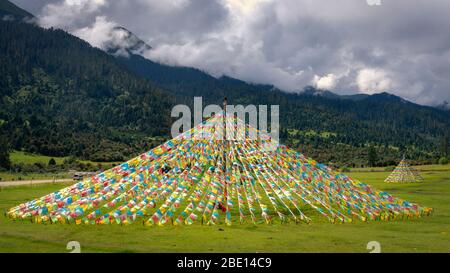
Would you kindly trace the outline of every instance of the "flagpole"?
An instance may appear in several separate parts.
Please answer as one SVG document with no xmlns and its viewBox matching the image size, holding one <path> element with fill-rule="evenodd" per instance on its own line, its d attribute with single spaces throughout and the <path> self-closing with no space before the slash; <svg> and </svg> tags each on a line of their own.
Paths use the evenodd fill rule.
<svg viewBox="0 0 450 273">
<path fill-rule="evenodd" d="M 224 169 L 223 173 L 224 177 L 223 178 L 224 184 L 223 198 L 225 206 L 228 202 L 226 188 L 227 190 L 227 182 L 226 178 L 227 174 L 227 156 L 228 148 L 227 129 L 227 97 L 225 97 L 223 103 L 224 123 L 224 141 L 223 162 Z"/>
</svg>

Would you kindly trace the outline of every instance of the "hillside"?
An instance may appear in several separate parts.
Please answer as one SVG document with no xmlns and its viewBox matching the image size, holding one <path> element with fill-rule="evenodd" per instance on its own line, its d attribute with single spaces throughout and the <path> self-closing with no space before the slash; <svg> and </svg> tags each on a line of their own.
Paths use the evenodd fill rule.
<svg viewBox="0 0 450 273">
<path fill-rule="evenodd" d="M 45 30 L 34 25 L 16 22 L 2 21 L 0 25 L 0 72 L 2 76 L 0 80 L 0 130 L 9 140 L 12 148 L 18 150 L 23 149 L 27 151 L 56 156 L 74 155 L 95 161 L 104 160 L 112 161 L 121 160 L 133 153 L 147 149 L 153 143 L 152 136 L 168 135 L 170 125 L 169 109 L 172 104 L 166 94 L 147 80 L 137 77 L 125 69 L 111 56 L 98 49 L 93 48 L 87 43 L 61 30 Z"/>
<path fill-rule="evenodd" d="M 430 162 L 440 154 L 439 142 L 450 130 L 450 114 L 435 108 L 417 105 L 390 94 L 360 95 L 340 96 L 327 92 L 316 95 L 320 91 L 310 87 L 305 88 L 304 92 L 297 94 L 285 93 L 269 85 L 255 85 L 227 77 L 215 78 L 197 69 L 185 67 L 173 67 L 153 62 L 137 55 L 132 55 L 128 58 L 117 57 L 122 63 L 137 74 L 147 78 L 173 93 L 180 103 L 192 104 L 192 96 L 202 96 L 205 103 L 220 103 L 221 99 L 226 96 L 232 104 L 279 104 L 281 109 L 280 118 L 283 142 L 325 162 L 330 161 L 352 166 L 366 163 L 368 145 L 373 144 L 378 150 L 380 164 L 394 164 L 404 151 L 410 156 L 421 162 Z"/>
<path fill-rule="evenodd" d="M 1 19 L 5 16 L 10 16 L 9 20 L 10 19 L 21 19 L 28 18 L 30 19 L 34 17 L 32 14 L 20 8 L 14 4 L 9 1 L 5 0 L 0 0 L 0 19 Z M 8 17 L 5 18 L 8 19 Z M 10 17 L 12 16 L 13 18 Z"/>
</svg>

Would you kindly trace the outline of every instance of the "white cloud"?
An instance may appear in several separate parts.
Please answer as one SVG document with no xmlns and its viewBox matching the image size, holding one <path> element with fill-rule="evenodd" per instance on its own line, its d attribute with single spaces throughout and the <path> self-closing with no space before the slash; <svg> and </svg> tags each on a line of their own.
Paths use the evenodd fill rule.
<svg viewBox="0 0 450 273">
<path fill-rule="evenodd" d="M 97 16 L 94 22 L 91 26 L 78 29 L 72 31 L 73 34 L 88 42 L 93 46 L 105 50 L 114 49 L 115 53 L 114 54 L 128 57 L 129 55 L 127 49 L 135 44 L 132 44 L 133 40 L 129 38 L 129 34 L 125 30 L 121 29 L 117 23 L 110 21 L 108 21 L 106 17 L 102 16 Z M 143 52 L 137 52 L 139 54 Z"/>
<path fill-rule="evenodd" d="M 191 0 L 163 0 L 165 1 L 157 0 L 139 0 L 136 2 L 139 2 L 144 5 L 148 6 L 151 9 L 155 9 L 159 11 L 160 12 L 171 12 L 175 9 L 181 9 L 185 8 L 189 4 Z"/>
<path fill-rule="evenodd" d="M 359 89 L 361 92 L 371 94 L 387 91 L 389 91 L 392 86 L 392 81 L 388 76 L 386 72 L 380 69 L 372 69 L 366 68 L 368 69 L 363 69 L 359 71 L 356 81 Z"/>
<path fill-rule="evenodd" d="M 151 48 L 140 40 L 139 38 L 113 21 L 109 21 L 105 16 L 97 16 L 94 23 L 91 26 L 73 30 L 72 33 L 77 36 L 88 42 L 93 46 L 117 55 L 128 57 L 130 51 L 134 54 L 139 54 L 145 56 L 146 54 Z"/>
<path fill-rule="evenodd" d="M 84 17 L 90 14 L 98 11 L 107 4 L 107 0 L 64 0 L 54 3 L 47 4 L 42 10 L 41 14 L 39 16 L 39 22 L 41 26 L 48 27 L 57 27 L 65 29 L 67 28 L 71 29 L 78 21 L 83 21 Z"/>
<path fill-rule="evenodd" d="M 239 13 L 245 15 L 247 15 L 253 12 L 258 6 L 259 5 L 266 2 L 268 2 L 271 0 L 225 0 L 224 2 L 227 7 L 233 12 L 235 13 Z"/>
<path fill-rule="evenodd" d="M 329 90 L 333 89 L 336 85 L 339 79 L 333 74 L 329 74 L 322 77 L 315 75 L 313 79 L 313 83 L 316 88 L 325 90 Z"/>
<path fill-rule="evenodd" d="M 98 16 L 92 26 L 81 28 L 73 31 L 73 34 L 79 37 L 84 40 L 88 41 L 91 45 L 105 50 L 105 44 L 111 40 L 115 40 L 120 39 L 120 37 L 114 36 L 112 31 L 117 25 L 116 23 L 109 21 L 103 16 Z"/>
</svg>

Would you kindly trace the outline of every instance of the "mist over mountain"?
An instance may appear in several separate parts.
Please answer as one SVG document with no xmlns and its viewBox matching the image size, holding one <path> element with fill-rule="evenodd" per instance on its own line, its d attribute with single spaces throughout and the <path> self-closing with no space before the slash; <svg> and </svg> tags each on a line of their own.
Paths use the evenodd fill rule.
<svg viewBox="0 0 450 273">
<path fill-rule="evenodd" d="M 112 36 L 118 39 L 111 39 L 105 46 L 107 52 L 116 55 L 120 55 L 137 54 L 141 55 L 151 49 L 151 47 L 133 33 L 123 27 L 117 26 L 112 29 Z"/>
<path fill-rule="evenodd" d="M 436 106 L 439 109 L 446 111 L 450 111 L 450 103 L 446 101 L 443 102 L 443 103 Z"/>
<path fill-rule="evenodd" d="M 151 60 L 165 64 L 198 68 L 217 77 L 224 75 L 254 83 L 270 84 L 289 92 L 298 92 L 308 85 L 342 95 L 347 94 L 369 94 L 388 92 L 422 105 L 435 105 L 450 99 L 448 89 L 450 79 L 446 76 L 449 70 L 450 20 L 450 2 L 445 0 L 433 1 L 418 1 L 412 5 L 410 0 L 385 1 L 381 6 L 370 6 L 363 0 L 336 1 L 330 0 L 311 1 L 307 0 L 244 0 L 207 0 L 185 1 L 127 0 L 125 6 L 123 1 L 105 0 L 79 0 L 75 1 L 51 0 L 38 1 L 12 0 L 36 12 L 40 26 L 63 29 L 98 47 L 114 27 L 122 26 L 136 34 L 154 48 L 144 55 Z"/>
</svg>

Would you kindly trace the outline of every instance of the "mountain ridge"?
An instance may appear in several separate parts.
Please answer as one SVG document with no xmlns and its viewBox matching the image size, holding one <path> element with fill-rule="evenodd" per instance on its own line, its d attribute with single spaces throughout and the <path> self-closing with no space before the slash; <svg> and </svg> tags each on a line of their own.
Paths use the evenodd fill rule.
<svg viewBox="0 0 450 273">
<path fill-rule="evenodd" d="M 132 32 L 125 28 L 121 26 L 116 26 L 111 30 L 110 34 L 113 38 L 104 45 L 105 49 L 104 50 L 108 53 L 114 55 L 120 55 L 127 56 L 130 54 L 138 54 L 142 55 L 145 52 L 152 49 L 151 47 Z"/>
<path fill-rule="evenodd" d="M 35 18 L 35 16 L 29 12 L 19 7 L 13 3 L 9 1 L 5 0 L 0 0 L 0 20 L 29 20 Z"/>
<path fill-rule="evenodd" d="M 437 105 L 436 108 L 446 111 L 450 111 L 450 103 L 448 101 L 444 101 L 443 103 Z"/>
</svg>

